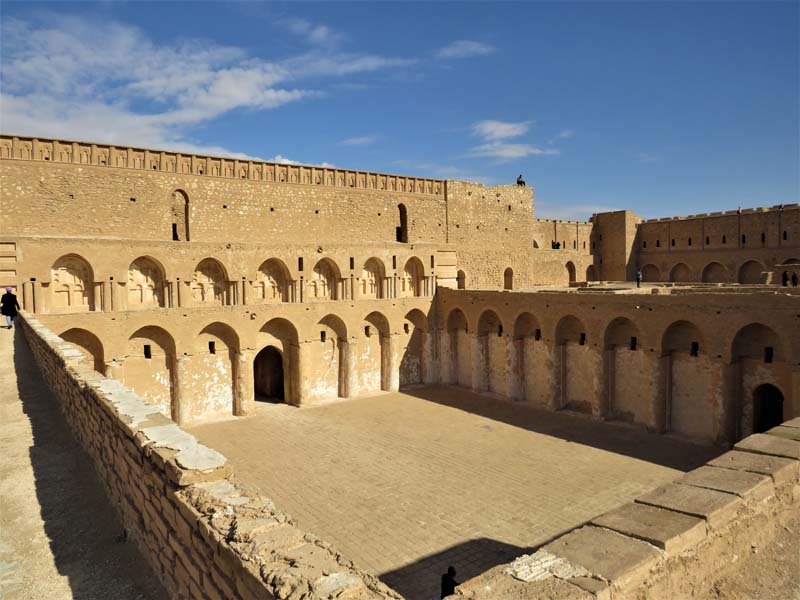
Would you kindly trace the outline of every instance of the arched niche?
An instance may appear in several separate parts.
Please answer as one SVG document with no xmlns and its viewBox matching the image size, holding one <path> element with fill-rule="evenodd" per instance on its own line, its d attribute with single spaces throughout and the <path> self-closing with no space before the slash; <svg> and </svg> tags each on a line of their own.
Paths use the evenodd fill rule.
<svg viewBox="0 0 800 600">
<path fill-rule="evenodd" d="M 765 283 L 765 268 L 763 264 L 756 260 L 749 260 L 741 265 L 738 271 L 737 281 L 741 284 L 758 284 Z"/>
<path fill-rule="evenodd" d="M 314 342 L 310 350 L 313 363 L 309 372 L 313 374 L 312 386 L 314 398 L 320 400 L 346 397 L 356 390 L 350 390 L 349 377 L 351 370 L 351 360 L 347 326 L 339 316 L 332 314 L 328 314 L 318 321 L 316 326 L 319 336 Z"/>
<path fill-rule="evenodd" d="M 316 300 L 339 300 L 341 274 L 339 267 L 331 258 L 323 258 L 317 262 L 313 269 L 306 286 L 306 299 L 311 301 Z"/>
<path fill-rule="evenodd" d="M 85 259 L 77 255 L 71 254 L 59 258 L 51 267 L 50 288 L 50 311 L 55 312 L 84 312 L 94 310 L 94 278 L 92 268 Z"/>
<path fill-rule="evenodd" d="M 607 325 L 604 337 L 607 405 L 605 410 L 611 418 L 630 422 L 648 423 L 651 408 L 647 400 L 656 396 L 656 391 L 653 387 L 652 369 L 646 361 L 646 355 L 641 349 L 641 336 L 638 326 L 628 318 L 618 316 Z"/>
<path fill-rule="evenodd" d="M 182 419 L 181 408 L 176 401 L 178 397 L 175 388 L 175 363 L 176 353 L 174 340 L 170 333 L 158 326 L 145 326 L 134 332 L 128 339 L 122 366 L 122 382 L 132 389 L 147 402 L 157 407 L 167 416 L 178 422 Z"/>
<path fill-rule="evenodd" d="M 288 302 L 290 301 L 290 295 L 291 277 L 287 266 L 280 260 L 276 258 L 270 258 L 261 264 L 256 274 L 256 277 L 252 284 L 252 303 L 261 304 Z"/>
<path fill-rule="evenodd" d="M 513 351 L 511 365 L 513 381 L 510 395 L 513 399 L 534 401 L 536 389 L 536 380 L 534 376 L 537 369 L 535 350 L 537 344 L 541 338 L 541 331 L 539 322 L 531 313 L 523 312 L 514 320 L 513 339 Z"/>
<path fill-rule="evenodd" d="M 676 263 L 670 271 L 669 282 L 691 282 L 693 278 L 692 272 L 688 265 L 684 263 Z"/>
<path fill-rule="evenodd" d="M 372 257 L 363 264 L 360 280 L 360 294 L 362 298 L 371 299 L 377 299 L 384 298 L 385 267 L 382 261 L 378 258 Z"/>
<path fill-rule="evenodd" d="M 228 292 L 228 278 L 226 270 L 220 262 L 212 258 L 206 258 L 199 263 L 195 269 L 191 283 L 192 299 L 195 305 L 226 305 Z"/>
<path fill-rule="evenodd" d="M 425 270 L 421 260 L 416 257 L 411 257 L 406 262 L 403 269 L 403 275 L 400 282 L 400 297 L 416 297 L 423 296 L 425 291 Z"/>
<path fill-rule="evenodd" d="M 572 261 L 568 261 L 565 266 L 567 274 L 567 282 L 572 283 L 576 281 L 576 270 L 575 266 Z"/>
<path fill-rule="evenodd" d="M 509 267 L 505 269 L 503 277 L 503 289 L 508 290 L 513 290 L 513 269 Z"/>
<path fill-rule="evenodd" d="M 729 280 L 727 269 L 723 265 L 717 262 L 712 262 L 705 266 L 702 272 L 702 281 L 708 283 L 723 283 Z"/>
<path fill-rule="evenodd" d="M 398 206 L 398 224 L 396 228 L 396 242 L 408 243 L 408 218 L 407 209 L 405 205 L 401 203 Z"/>
<path fill-rule="evenodd" d="M 449 313 L 445 323 L 447 334 L 447 342 L 444 346 L 442 363 L 447 371 L 445 382 L 465 386 L 471 386 L 471 358 L 470 341 L 468 333 L 468 325 L 466 317 L 462 310 L 454 307 Z"/>
<path fill-rule="evenodd" d="M 127 290 L 127 306 L 129 310 L 138 310 L 165 306 L 165 279 L 163 267 L 151 257 L 143 256 L 134 260 L 129 266 L 126 286 Z"/>
<path fill-rule="evenodd" d="M 587 267 L 586 274 L 586 280 L 587 282 L 592 281 L 596 281 L 597 278 L 594 265 L 590 265 Z"/>
<path fill-rule="evenodd" d="M 429 331 L 428 317 L 420 309 L 413 309 L 405 315 L 403 323 L 403 331 L 401 335 L 401 357 L 399 379 L 400 386 L 404 386 L 425 383 L 428 378 L 432 356 L 431 339 Z"/>
<path fill-rule="evenodd" d="M 509 362 L 503 324 L 497 313 L 492 310 L 486 310 L 480 316 L 478 322 L 477 338 L 479 363 L 475 366 L 477 370 L 473 377 L 473 389 L 480 392 L 486 391 L 507 395 L 507 376 L 506 369 Z"/>
<path fill-rule="evenodd" d="M 462 270 L 458 270 L 457 275 L 457 289 L 461 290 L 466 289 L 466 273 Z"/>
<path fill-rule="evenodd" d="M 103 344 L 99 338 L 93 333 L 87 330 L 79 328 L 72 328 L 60 334 L 61 338 L 77 347 L 90 361 L 95 371 L 101 374 L 105 374 L 105 361 Z"/>
<path fill-rule="evenodd" d="M 362 320 L 363 333 L 358 354 L 358 362 L 353 367 L 356 371 L 359 380 L 358 385 L 359 393 L 367 393 L 375 391 L 390 389 L 391 364 L 390 327 L 388 320 L 384 314 L 374 310 Z"/>
<path fill-rule="evenodd" d="M 171 232 L 171 239 L 174 241 L 190 241 L 190 229 L 189 225 L 190 219 L 190 209 L 188 193 L 181 189 L 177 189 L 172 192 L 170 200 Z"/>
<path fill-rule="evenodd" d="M 642 274 L 642 280 L 646 282 L 656 282 L 661 280 L 660 270 L 656 265 L 648 264 L 643 266 L 640 270 Z"/>
</svg>

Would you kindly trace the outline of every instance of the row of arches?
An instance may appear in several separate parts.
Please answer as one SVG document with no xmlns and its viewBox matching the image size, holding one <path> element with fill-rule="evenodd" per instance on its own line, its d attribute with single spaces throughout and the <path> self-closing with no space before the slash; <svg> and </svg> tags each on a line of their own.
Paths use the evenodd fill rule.
<svg viewBox="0 0 800 600">
<path fill-rule="evenodd" d="M 239 297 L 249 304 L 346 299 L 351 298 L 379 299 L 393 297 L 416 297 L 433 294 L 432 283 L 422 261 L 417 257 L 410 257 L 398 272 L 390 277 L 382 260 L 372 256 L 363 265 L 353 290 L 335 261 L 327 257 L 319 259 L 305 278 L 301 274 L 301 281 L 294 280 L 286 264 L 278 258 L 271 258 L 263 262 L 252 279 L 243 283 L 243 290 L 239 290 L 239 282 L 232 281 L 226 267 L 216 258 L 205 258 L 196 265 L 191 281 L 185 282 L 185 290 L 177 280 L 173 285 L 167 281 L 164 268 L 158 260 L 150 256 L 139 256 L 129 265 L 125 287 L 124 307 L 130 310 L 185 305 L 233 305 Z M 60 258 L 52 265 L 50 276 L 50 310 L 54 312 L 69 312 L 98 310 L 102 299 L 102 283 L 95 282 L 93 270 L 88 261 L 77 255 L 68 255 Z"/>
<path fill-rule="evenodd" d="M 84 353 L 97 371 L 121 381 L 180 424 L 251 412 L 254 401 L 283 402 L 299 405 L 396 389 L 400 386 L 432 382 L 433 347 L 427 316 L 418 309 L 412 309 L 395 325 L 380 311 L 371 311 L 358 322 L 347 323 L 337 314 L 327 314 L 301 332 L 290 320 L 281 317 L 271 319 L 259 328 L 252 347 L 245 347 L 235 329 L 225 322 L 212 322 L 190 335 L 186 334 L 179 340 L 163 327 L 154 324 L 140 327 L 128 335 L 122 346 L 103 342 L 97 334 L 82 328 L 69 328 L 60 335 Z"/>
<path fill-rule="evenodd" d="M 585 325 L 577 316 L 567 315 L 559 319 L 551 335 L 546 336 L 534 314 L 523 312 L 507 328 L 495 310 L 484 310 L 471 331 L 463 310 L 456 308 L 448 313 L 445 325 L 446 335 L 440 352 L 442 381 L 558 409 L 566 408 L 606 418 L 637 422 L 660 430 L 676 432 L 693 438 L 715 440 L 726 434 L 724 421 L 733 417 L 728 413 L 734 410 L 737 432 L 741 433 L 774 426 L 782 420 L 782 392 L 776 402 L 757 401 L 756 389 L 766 384 L 778 390 L 786 383 L 780 376 L 786 360 L 785 347 L 776 331 L 761 323 L 751 323 L 738 330 L 731 341 L 730 363 L 725 365 L 707 351 L 707 342 L 699 327 L 688 320 L 678 320 L 668 325 L 660 335 L 660 345 L 654 353 L 643 347 L 641 329 L 628 317 L 617 317 L 607 323 L 599 340 L 589 339 Z M 726 369 L 732 370 L 738 391 L 727 387 L 722 399 L 714 390 Z"/>
<path fill-rule="evenodd" d="M 684 262 L 675 263 L 665 274 L 658 266 L 651 263 L 643 265 L 640 270 L 644 281 L 655 282 L 660 281 L 685 282 L 727 283 L 736 282 L 743 284 L 758 284 L 767 283 L 769 270 L 761 261 L 750 259 L 741 264 L 734 273 L 718 261 L 711 261 L 697 272 Z M 789 259 L 783 264 L 800 264 L 800 259 Z"/>
</svg>

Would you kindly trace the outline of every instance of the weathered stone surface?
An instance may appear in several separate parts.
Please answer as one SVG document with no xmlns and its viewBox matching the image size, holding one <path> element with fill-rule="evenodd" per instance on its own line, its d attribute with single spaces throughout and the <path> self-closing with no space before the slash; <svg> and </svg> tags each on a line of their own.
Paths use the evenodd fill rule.
<svg viewBox="0 0 800 600">
<path fill-rule="evenodd" d="M 776 436 L 800 442 L 800 427 L 793 427 L 782 425 L 771 429 L 767 433 L 770 435 Z"/>
<path fill-rule="evenodd" d="M 176 425 L 172 424 L 141 429 L 141 433 L 156 446 L 170 448 L 178 451 L 175 460 L 181 468 L 193 470 L 209 470 L 223 467 L 226 462 L 225 456 L 216 451 L 199 444 L 194 436 L 186 432 Z"/>
<path fill-rule="evenodd" d="M 733 519 L 742 503 L 742 499 L 735 495 L 708 489 L 674 483 L 670 483 L 655 489 L 637 498 L 636 502 L 680 512 L 705 519 L 709 527 L 714 528 L 721 527 Z"/>
<path fill-rule="evenodd" d="M 742 440 L 735 445 L 735 449 L 762 454 L 787 458 L 798 460 L 800 457 L 800 442 L 798 442 L 780 437 L 766 434 L 754 434 Z"/>
<path fill-rule="evenodd" d="M 555 556 L 544 550 L 540 550 L 533 554 L 520 556 L 505 568 L 505 572 L 515 578 L 525 582 L 543 580 L 555 576 L 561 579 L 568 579 L 572 577 L 589 575 L 585 568 L 575 565 L 560 557 Z"/>
<path fill-rule="evenodd" d="M 669 555 L 675 555 L 703 540 L 706 535 L 706 525 L 704 520 L 677 512 L 653 507 L 643 504 L 629 503 L 592 520 L 592 524 L 610 529 L 631 537 L 644 540 L 662 549 Z"/>
<path fill-rule="evenodd" d="M 553 577 L 543 580 L 524 582 L 517 579 L 504 572 L 505 566 L 499 565 L 463 583 L 457 588 L 455 597 L 473 600 L 527 600 L 536 599 L 561 600 L 597 600 L 593 594 L 569 582 Z"/>
<path fill-rule="evenodd" d="M 776 485 L 798 479 L 800 461 L 777 457 L 733 450 L 709 461 L 708 465 L 770 475 Z"/>
<path fill-rule="evenodd" d="M 595 600 L 611 600 L 611 589 L 607 583 L 601 580 L 585 576 L 571 577 L 568 581 L 574 585 L 592 594 L 594 599 Z"/>
<path fill-rule="evenodd" d="M 783 428 L 784 427 L 800 428 L 800 417 L 797 417 L 782 423 Z"/>
<path fill-rule="evenodd" d="M 621 589 L 629 589 L 639 584 L 646 577 L 648 572 L 663 556 L 656 548 L 645 542 L 599 527 L 586 526 L 571 532 L 546 545 L 544 549 L 553 554 L 585 568 L 591 573 L 602 577 L 614 587 Z"/>
<path fill-rule="evenodd" d="M 710 466 L 703 466 L 688 473 L 676 482 L 688 485 L 735 494 L 746 500 L 760 501 L 774 494 L 774 487 L 771 477 L 757 473 Z"/>
</svg>

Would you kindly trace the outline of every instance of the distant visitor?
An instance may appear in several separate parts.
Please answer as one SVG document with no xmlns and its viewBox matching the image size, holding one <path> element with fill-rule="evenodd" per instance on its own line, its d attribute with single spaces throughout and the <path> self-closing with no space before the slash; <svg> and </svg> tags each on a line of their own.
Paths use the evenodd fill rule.
<svg viewBox="0 0 800 600">
<path fill-rule="evenodd" d="M 793 288 L 798 286 L 798 276 L 797 272 L 794 272 L 792 275 L 791 280 Z"/>
<path fill-rule="evenodd" d="M 642 274 L 641 270 L 637 270 L 635 276 L 636 280 L 637 288 L 641 287 L 642 278 Z"/>
<path fill-rule="evenodd" d="M 526 184 L 521 174 L 517 177 L 517 178 L 516 182 L 518 186 L 526 186 Z"/>
<path fill-rule="evenodd" d="M 447 572 L 442 575 L 441 584 L 441 599 L 455 594 L 455 589 L 458 584 L 455 579 L 456 570 L 453 566 L 449 566 Z"/>
<path fill-rule="evenodd" d="M 11 287 L 5 287 L 6 292 L 0 300 L 0 312 L 6 317 L 7 329 L 12 329 L 13 325 L 13 320 L 17 313 L 20 307 L 17 298 L 13 293 Z"/>
</svg>

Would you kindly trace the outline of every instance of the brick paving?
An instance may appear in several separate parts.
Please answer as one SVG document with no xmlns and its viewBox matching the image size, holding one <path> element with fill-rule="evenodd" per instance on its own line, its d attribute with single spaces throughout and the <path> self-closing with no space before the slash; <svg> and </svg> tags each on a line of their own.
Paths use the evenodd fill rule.
<svg viewBox="0 0 800 600">
<path fill-rule="evenodd" d="M 405 393 L 393 393 L 300 409 L 284 405 L 258 404 L 256 416 L 203 425 L 191 430 L 205 443 L 225 454 L 232 462 L 239 479 L 268 496 L 295 518 L 301 528 L 314 532 L 411 600 L 429 600 L 437 596 L 439 576 L 453 563 L 460 582 L 539 545 L 609 509 L 710 459 L 722 450 L 645 432 L 623 424 L 599 424 L 581 416 L 543 411 L 449 387 L 425 387 Z"/>
</svg>

